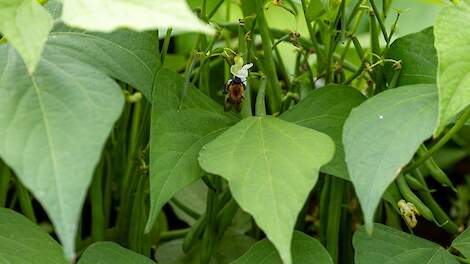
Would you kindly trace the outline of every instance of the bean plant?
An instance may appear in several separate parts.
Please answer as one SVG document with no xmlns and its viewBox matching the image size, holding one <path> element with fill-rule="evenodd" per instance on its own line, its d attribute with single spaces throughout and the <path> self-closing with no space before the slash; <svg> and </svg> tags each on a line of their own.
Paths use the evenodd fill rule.
<svg viewBox="0 0 470 264">
<path fill-rule="evenodd" d="M 0 263 L 27 264 L 159 263 L 244 264 L 428 263 L 437 264 L 470 263 L 470 158 L 470 0 L 138 0 L 1 0 L 0 11 Z"/>
</svg>

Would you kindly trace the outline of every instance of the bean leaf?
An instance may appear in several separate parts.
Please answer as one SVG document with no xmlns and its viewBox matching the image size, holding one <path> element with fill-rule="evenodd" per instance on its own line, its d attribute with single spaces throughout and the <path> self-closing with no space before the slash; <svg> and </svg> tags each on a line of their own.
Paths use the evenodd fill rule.
<svg viewBox="0 0 470 264">
<path fill-rule="evenodd" d="M 73 258 L 75 236 L 83 202 L 95 167 L 99 159 L 102 148 L 114 123 L 122 111 L 124 100 L 119 87 L 116 83 L 94 68 L 56 52 L 47 46 L 34 74 L 29 75 L 25 66 L 14 49 L 7 45 L 2 45 L 0 51 L 0 156 L 15 172 L 23 183 L 43 205 L 52 221 L 68 258 Z"/>
<path fill-rule="evenodd" d="M 234 116 L 223 113 L 223 107 L 214 102 L 194 87 L 189 87 L 186 97 L 184 93 L 185 83 L 182 77 L 171 71 L 163 69 L 157 74 L 155 83 L 151 130 L 150 149 L 150 185 L 151 205 L 150 216 L 147 225 L 147 231 L 150 229 L 160 210 L 167 201 L 179 191 L 201 177 L 205 174 L 199 166 L 197 159 L 200 149 L 207 143 L 214 139 L 227 128 L 234 124 L 238 120 Z M 179 109 L 180 104 L 182 109 Z"/>
<path fill-rule="evenodd" d="M 328 85 L 312 92 L 295 106 L 288 111 L 282 114 L 280 118 L 293 123 L 322 132 L 330 136 L 335 141 L 336 149 L 333 159 L 327 164 L 321 167 L 321 171 L 344 179 L 349 180 L 346 163 L 345 163 L 343 146 L 342 141 L 342 137 L 343 125 L 351 110 L 363 102 L 365 98 L 360 92 L 353 88 L 347 86 L 335 85 Z"/>
<path fill-rule="evenodd" d="M 374 232 L 370 237 L 366 232 L 364 227 L 360 228 L 355 234 L 353 240 L 353 244 L 355 251 L 355 264 L 375 264 L 379 263 L 390 264 L 411 264 L 416 263 L 439 264 L 455 264 L 459 263 L 449 252 L 437 244 L 410 234 L 405 233 L 394 228 L 379 224 L 374 224 Z"/>
<path fill-rule="evenodd" d="M 288 264 L 292 263 L 291 252 L 291 242 L 295 223 L 298 215 L 317 179 L 320 167 L 330 161 L 334 152 L 334 144 L 330 137 L 322 133 L 271 117 L 250 117 L 244 119 L 226 131 L 216 139 L 205 146 L 200 152 L 199 163 L 204 170 L 210 173 L 219 175 L 228 180 L 231 193 L 242 209 L 251 214 L 257 223 L 278 250 L 283 261 Z"/>
<path fill-rule="evenodd" d="M 139 1 L 126 0 L 112 1 L 112 5 L 108 0 L 63 0 L 64 3 L 62 19 L 67 25 L 92 31 L 109 32 L 119 28 L 127 28 L 138 31 L 142 31 L 159 28 L 160 29 L 172 28 L 179 31 L 192 31 L 212 34 L 215 31 L 208 25 L 199 20 L 196 15 L 192 13 L 185 0 L 137 0 Z"/>
<path fill-rule="evenodd" d="M 343 141 L 350 178 L 353 183 L 364 213 L 366 227 L 371 231 L 374 213 L 383 193 L 399 173 L 402 167 L 408 163 L 419 146 L 423 141 L 431 136 L 437 124 L 437 90 L 435 85 L 427 84 L 404 86 L 378 94 L 352 110 L 351 114 L 346 121 L 343 133 Z"/>
<path fill-rule="evenodd" d="M 62 250 L 59 244 L 39 227 L 22 215 L 15 212 L 9 209 L 0 208 L 0 262 L 14 264 L 34 263 L 43 264 L 66 264 L 67 262 L 64 257 Z"/>
<path fill-rule="evenodd" d="M 435 39 L 439 65 L 438 70 L 439 106 L 439 125 L 443 126 L 450 122 L 455 116 L 470 104 L 470 45 L 469 41 L 470 37 L 470 0 L 461 0 L 456 5 L 443 8 L 437 17 L 434 29 Z"/>
<path fill-rule="evenodd" d="M 470 228 L 466 227 L 468 228 L 461 234 L 452 242 L 452 246 L 465 256 L 466 258 L 470 258 Z"/>
<path fill-rule="evenodd" d="M 437 53 L 434 44 L 433 28 L 431 27 L 419 32 L 407 35 L 394 41 L 390 47 L 389 56 L 390 58 L 401 61 L 401 69 L 397 86 L 413 84 L 425 83 L 436 84 L 437 63 Z M 386 76 L 388 80 L 391 80 L 395 70 L 392 63 L 387 64 Z"/>
<path fill-rule="evenodd" d="M 30 73 L 34 72 L 37 64 L 40 59 L 48 34 L 52 27 L 53 22 L 50 14 L 35 0 L 2 0 L 0 3 L 0 31 L 3 36 L 7 38 L 10 44 L 15 47 L 27 66 L 28 70 Z"/>
<path fill-rule="evenodd" d="M 156 73 L 160 67 L 160 61 L 156 57 L 158 46 L 158 38 L 155 32 L 135 32 L 127 30 L 121 30 L 110 33 L 92 33 L 69 28 L 59 24 L 51 33 L 47 44 L 63 54 L 85 63 L 89 64 L 102 71 L 113 78 L 118 79 L 129 84 L 143 93 L 147 99 L 151 100 L 153 85 L 153 81 Z"/>
<path fill-rule="evenodd" d="M 88 247 L 84 252 L 79 261 L 78 264 L 91 264 L 102 263 L 125 264 L 155 264 L 155 262 L 148 258 L 142 255 L 140 255 L 113 242 L 97 242 Z"/>
<path fill-rule="evenodd" d="M 292 243 L 292 256 L 294 264 L 312 263 L 333 264 L 333 261 L 326 250 L 319 241 L 309 236 L 298 231 L 295 231 Z M 283 264 L 275 248 L 269 240 L 265 239 L 257 243 L 241 257 L 231 264 Z"/>
</svg>

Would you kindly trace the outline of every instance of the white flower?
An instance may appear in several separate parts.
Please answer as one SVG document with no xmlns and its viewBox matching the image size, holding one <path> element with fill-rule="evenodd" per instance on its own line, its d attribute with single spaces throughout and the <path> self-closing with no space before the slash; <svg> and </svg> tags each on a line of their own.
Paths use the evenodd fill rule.
<svg viewBox="0 0 470 264">
<path fill-rule="evenodd" d="M 246 64 L 241 67 L 237 64 L 232 65 L 230 70 L 232 74 L 236 77 L 240 78 L 243 83 L 247 83 L 246 82 L 248 75 L 248 70 L 254 65 L 251 63 L 247 64 Z"/>
</svg>

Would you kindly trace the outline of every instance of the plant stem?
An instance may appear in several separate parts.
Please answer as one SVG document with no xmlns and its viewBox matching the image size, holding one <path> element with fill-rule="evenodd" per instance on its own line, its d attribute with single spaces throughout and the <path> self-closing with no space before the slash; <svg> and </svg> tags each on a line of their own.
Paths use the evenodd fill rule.
<svg viewBox="0 0 470 264">
<path fill-rule="evenodd" d="M 0 207 L 5 207 L 6 204 L 8 191 L 10 187 L 10 183 L 11 173 L 10 169 L 0 160 Z"/>
<path fill-rule="evenodd" d="M 457 256 L 453 256 L 461 263 L 468 264 L 470 264 L 470 260 L 468 259 Z"/>
<path fill-rule="evenodd" d="M 105 222 L 104 212 L 103 208 L 102 185 L 102 180 L 104 161 L 102 159 L 97 168 L 92 181 L 90 188 L 90 199 L 92 212 L 91 229 L 91 234 L 93 241 L 100 241 L 104 240 Z"/>
<path fill-rule="evenodd" d="M 414 170 L 412 169 L 418 168 L 421 164 L 432 156 L 439 150 L 466 124 L 466 121 L 470 119 L 470 107 L 468 107 L 461 117 L 458 120 L 452 128 L 436 143 L 430 148 L 426 155 L 424 155 L 404 169 L 404 172 Z"/>
<path fill-rule="evenodd" d="M 19 179 L 16 179 L 15 183 L 16 185 L 16 189 L 18 196 L 18 198 L 20 205 L 22 211 L 25 216 L 34 223 L 36 223 L 37 222 L 32 203 L 32 198 L 29 193 L 25 186 L 21 183 Z"/>
<path fill-rule="evenodd" d="M 267 86 L 267 82 L 266 80 L 262 80 L 262 81 L 257 94 L 255 106 L 255 110 L 256 116 L 266 116 L 265 96 L 266 86 Z"/>
<path fill-rule="evenodd" d="M 171 38 L 172 28 L 168 28 L 166 32 L 165 38 L 163 44 L 161 55 L 161 62 L 164 67 L 165 64 L 165 59 L 168 51 L 169 45 Z"/>
<path fill-rule="evenodd" d="M 372 7 L 374 14 L 378 22 L 384 38 L 386 42 L 389 42 L 389 36 L 388 36 L 384 21 L 383 21 L 382 17 L 379 12 L 376 5 L 374 0 L 370 0 L 370 3 Z"/>
<path fill-rule="evenodd" d="M 279 112 L 280 107 L 281 103 L 281 89 L 272 52 L 272 40 L 263 9 L 261 9 L 258 14 L 258 24 L 260 29 L 260 33 L 262 40 L 262 45 L 264 53 L 264 61 L 266 74 L 270 83 L 269 88 L 267 95 L 269 102 L 269 106 L 271 110 L 271 113 Z"/>
<path fill-rule="evenodd" d="M 184 204 L 174 197 L 170 200 L 176 207 L 177 207 L 189 216 L 193 218 L 194 219 L 198 219 L 202 216 L 201 215 L 189 207 Z"/>
<path fill-rule="evenodd" d="M 160 235 L 160 241 L 163 242 L 170 241 L 176 239 L 182 238 L 183 237 L 189 232 L 190 228 L 185 228 L 183 229 L 171 230 L 167 231 L 163 231 Z"/>
<path fill-rule="evenodd" d="M 309 33 L 311 43 L 314 48 L 316 52 L 318 57 L 318 61 L 321 66 L 323 63 L 324 57 L 323 50 L 321 50 L 317 42 L 315 34 L 315 31 L 314 31 L 310 21 L 308 21 L 306 12 L 308 11 L 306 0 L 301 0 L 304 16 Z"/>
<path fill-rule="evenodd" d="M 334 263 L 338 262 L 340 238 L 341 214 L 342 216 L 344 194 L 346 190 L 346 183 L 341 179 L 331 176 L 329 196 L 328 210 L 326 234 L 326 247 L 329 253 L 332 258 Z"/>
<path fill-rule="evenodd" d="M 208 178 L 217 189 L 215 190 L 208 188 L 207 199 L 206 212 L 207 220 L 207 224 L 203 234 L 202 244 L 201 259 L 201 264 L 206 264 L 210 263 L 211 259 L 216 243 L 216 229 L 217 209 L 217 205 L 218 201 L 217 197 L 217 193 L 220 188 L 219 180 L 213 175 L 209 175 Z"/>
</svg>

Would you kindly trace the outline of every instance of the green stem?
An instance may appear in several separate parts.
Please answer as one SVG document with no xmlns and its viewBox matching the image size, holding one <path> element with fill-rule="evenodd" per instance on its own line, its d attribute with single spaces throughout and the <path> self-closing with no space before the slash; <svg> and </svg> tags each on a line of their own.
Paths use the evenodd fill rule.
<svg viewBox="0 0 470 264">
<path fill-rule="evenodd" d="M 176 207 L 177 207 L 189 216 L 193 218 L 194 219 L 198 219 L 202 216 L 201 215 L 184 204 L 174 197 L 170 200 Z"/>
<path fill-rule="evenodd" d="M 262 82 L 259 88 L 256 99 L 255 108 L 256 116 L 266 116 L 265 96 L 265 93 L 267 84 L 266 80 L 262 80 Z"/>
<path fill-rule="evenodd" d="M 93 178 L 90 188 L 90 195 L 92 215 L 91 228 L 91 234 L 93 241 L 100 241 L 104 240 L 105 222 L 104 212 L 103 207 L 102 184 L 102 180 L 104 161 L 102 160 L 98 166 Z"/>
<path fill-rule="evenodd" d="M 467 109 L 450 130 L 435 144 L 430 148 L 426 155 L 424 155 L 404 169 L 404 171 L 410 171 L 414 169 L 419 167 L 421 164 L 432 156 L 438 151 L 466 124 L 466 121 L 470 119 L 470 107 L 467 108 Z"/>
<path fill-rule="evenodd" d="M 187 235 L 188 231 L 189 233 L 190 228 L 186 228 L 182 229 L 172 230 L 167 231 L 163 231 L 160 235 L 160 241 L 163 242 L 169 241 L 177 239 L 182 238 Z"/>
<path fill-rule="evenodd" d="M 309 33 L 311 43 L 315 50 L 318 56 L 318 60 L 319 64 L 322 64 L 324 57 L 323 50 L 321 50 L 318 44 L 316 39 L 315 32 L 310 22 L 311 21 L 308 21 L 306 12 L 308 11 L 306 0 L 302 0 L 301 2 L 302 4 L 304 16 Z"/>
<path fill-rule="evenodd" d="M 10 169 L 0 160 L 0 207 L 5 207 L 6 204 L 8 191 L 10 187 L 10 183 L 11 173 Z"/>
<path fill-rule="evenodd" d="M 270 84 L 269 87 L 270 89 L 267 95 L 269 102 L 269 106 L 271 110 L 271 113 L 279 112 L 280 107 L 281 103 L 281 89 L 272 52 L 272 41 L 268 25 L 265 17 L 264 10 L 260 9 L 258 16 L 258 24 L 260 29 L 260 33 L 262 40 L 262 45 L 264 53 L 264 67 Z"/>
<path fill-rule="evenodd" d="M 370 3 L 372 7 L 374 14 L 378 22 L 384 38 L 387 43 L 389 42 L 389 36 L 388 36 L 384 21 L 383 21 L 382 17 L 379 12 L 374 0 L 370 0 Z"/>
<path fill-rule="evenodd" d="M 250 63 L 250 59 L 248 55 L 247 44 L 245 37 L 246 32 L 245 31 L 244 21 L 240 21 L 239 25 L 238 38 L 238 51 L 239 55 L 243 57 L 243 58 L 246 63 Z M 244 98 L 242 102 L 240 116 L 241 114 L 242 118 L 248 117 L 253 115 L 252 111 L 251 98 L 251 92 L 250 85 L 247 81 L 247 85 L 245 87 Z"/>
<path fill-rule="evenodd" d="M 211 11 L 208 16 L 209 19 L 211 19 L 216 13 L 220 7 L 224 2 L 224 0 L 219 0 L 219 1 Z"/>
<path fill-rule="evenodd" d="M 470 264 L 470 260 L 468 259 L 457 256 L 453 256 L 461 263 L 468 264 Z"/>
<path fill-rule="evenodd" d="M 346 190 L 346 183 L 342 180 L 336 177 L 330 176 L 331 178 L 329 195 L 328 212 L 327 220 L 326 239 L 326 247 L 329 253 L 332 258 L 334 263 L 338 263 L 339 250 L 340 240 L 340 230 L 343 207 L 344 194 Z"/>
<path fill-rule="evenodd" d="M 165 59 L 168 51 L 169 45 L 171 38 L 172 28 L 168 28 L 166 32 L 165 38 L 163 44 L 161 56 L 161 61 L 162 65 L 165 65 Z"/>
<path fill-rule="evenodd" d="M 217 191 L 221 185 L 217 183 L 221 180 L 212 175 L 207 176 L 211 182 L 216 186 L 217 190 L 208 189 L 207 198 L 206 212 L 207 220 L 207 224 L 203 234 L 202 244 L 201 259 L 201 264 L 209 264 L 211 260 L 214 250 L 216 243 L 216 229 L 217 209 L 217 205 L 218 201 L 217 196 Z"/>
<path fill-rule="evenodd" d="M 25 186 L 21 183 L 19 179 L 16 179 L 15 184 L 16 182 L 16 190 L 18 194 L 18 198 L 20 205 L 22 211 L 25 216 L 33 222 L 35 223 L 37 222 L 32 203 L 32 198 Z"/>
</svg>

